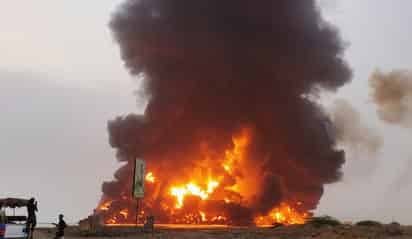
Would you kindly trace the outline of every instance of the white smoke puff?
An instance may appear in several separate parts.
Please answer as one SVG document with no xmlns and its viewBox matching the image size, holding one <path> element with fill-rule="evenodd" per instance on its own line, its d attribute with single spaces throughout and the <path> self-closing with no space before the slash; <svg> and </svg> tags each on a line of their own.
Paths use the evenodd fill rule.
<svg viewBox="0 0 412 239">
<path fill-rule="evenodd" d="M 386 73 L 377 70 L 369 77 L 369 84 L 371 91 L 371 96 L 373 101 L 377 106 L 377 112 L 380 119 L 387 123 L 394 124 L 405 127 L 412 127 L 412 72 L 407 70 L 396 70 Z"/>
<path fill-rule="evenodd" d="M 325 9 L 329 11 L 337 11 L 339 2 L 335 0 L 317 0 L 317 2 L 320 7 Z"/>
</svg>

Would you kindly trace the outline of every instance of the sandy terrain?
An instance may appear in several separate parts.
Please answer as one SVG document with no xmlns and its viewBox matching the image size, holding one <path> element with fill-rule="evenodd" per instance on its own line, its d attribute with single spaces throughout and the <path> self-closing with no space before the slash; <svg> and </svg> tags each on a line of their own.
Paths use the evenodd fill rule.
<svg viewBox="0 0 412 239">
<path fill-rule="evenodd" d="M 273 228 L 185 228 L 157 228 L 154 234 L 137 232 L 136 229 L 125 231 L 120 231 L 114 228 L 111 232 L 100 235 L 87 235 L 79 231 L 77 227 L 72 227 L 68 229 L 66 234 L 65 239 L 82 239 L 86 238 L 90 239 L 99 238 L 122 239 L 142 239 L 146 238 L 169 239 L 210 239 L 214 238 L 221 239 L 261 239 L 305 239 L 309 238 L 330 239 L 344 239 L 348 238 L 355 239 L 364 239 L 368 238 L 372 239 L 396 238 L 400 239 L 405 238 L 412 238 L 412 227 L 407 226 L 395 227 L 391 225 L 375 226 L 350 226 L 346 225 L 332 226 L 325 225 L 318 228 L 311 225 L 301 225 L 297 226 L 293 226 Z M 54 234 L 54 229 L 40 229 L 36 234 L 35 239 L 53 238 Z"/>
</svg>

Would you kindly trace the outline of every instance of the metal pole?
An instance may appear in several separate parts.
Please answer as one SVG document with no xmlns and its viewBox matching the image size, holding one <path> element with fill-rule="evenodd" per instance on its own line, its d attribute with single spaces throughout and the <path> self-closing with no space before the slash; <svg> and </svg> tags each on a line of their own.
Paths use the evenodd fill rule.
<svg viewBox="0 0 412 239">
<path fill-rule="evenodd" d="M 140 202 L 139 198 L 136 197 L 136 216 L 135 220 L 136 226 L 136 230 L 139 231 L 138 227 L 139 217 L 139 200 Z M 134 183 L 135 185 L 135 181 L 137 166 L 137 162 L 135 157 L 134 173 L 133 180 L 133 192 L 134 190 L 135 186 Z M 135 196 L 134 194 L 133 196 Z"/>
<path fill-rule="evenodd" d="M 136 228 L 138 226 L 138 222 L 139 220 L 138 215 L 139 217 L 139 200 L 140 202 L 139 198 L 136 198 Z"/>
</svg>

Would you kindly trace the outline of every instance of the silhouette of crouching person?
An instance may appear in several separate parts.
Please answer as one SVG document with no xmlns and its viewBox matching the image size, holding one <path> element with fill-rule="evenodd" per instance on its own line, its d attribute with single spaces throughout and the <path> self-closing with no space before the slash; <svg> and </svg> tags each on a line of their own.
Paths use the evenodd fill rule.
<svg viewBox="0 0 412 239">
<path fill-rule="evenodd" d="M 52 223 L 57 227 L 56 236 L 55 234 L 55 239 L 63 239 L 64 237 L 64 231 L 67 226 L 66 222 L 63 220 L 64 216 L 65 215 L 61 214 L 59 216 L 59 220 L 57 224 L 56 223 Z"/>
</svg>

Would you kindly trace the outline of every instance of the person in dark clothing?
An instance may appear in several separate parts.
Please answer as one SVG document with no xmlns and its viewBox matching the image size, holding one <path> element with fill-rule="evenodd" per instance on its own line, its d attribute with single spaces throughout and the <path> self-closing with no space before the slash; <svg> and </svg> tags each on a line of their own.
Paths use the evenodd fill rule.
<svg viewBox="0 0 412 239">
<path fill-rule="evenodd" d="M 3 204 L 4 203 L 0 202 L 0 224 L 5 224 L 7 223 L 7 219 L 6 214 L 3 208 Z"/>
<path fill-rule="evenodd" d="M 26 226 L 26 231 L 28 235 L 28 238 L 32 239 L 33 237 L 34 230 L 36 226 L 37 222 L 36 217 L 36 212 L 38 211 L 37 202 L 34 198 L 30 198 L 28 202 L 27 207 L 28 216 Z"/>
<path fill-rule="evenodd" d="M 57 227 L 57 231 L 56 234 L 55 239 L 63 239 L 64 235 L 64 231 L 67 226 L 66 222 L 63 220 L 64 216 L 65 215 L 61 214 L 59 216 L 59 220 L 57 224 L 56 223 L 52 223 Z"/>
<path fill-rule="evenodd" d="M 154 230 L 154 220 L 155 220 L 153 215 L 149 215 L 151 216 L 147 216 L 146 221 L 144 225 L 143 230 L 146 232 L 152 232 L 153 234 Z"/>
</svg>

